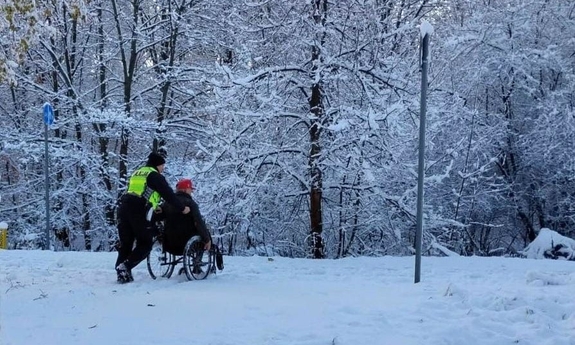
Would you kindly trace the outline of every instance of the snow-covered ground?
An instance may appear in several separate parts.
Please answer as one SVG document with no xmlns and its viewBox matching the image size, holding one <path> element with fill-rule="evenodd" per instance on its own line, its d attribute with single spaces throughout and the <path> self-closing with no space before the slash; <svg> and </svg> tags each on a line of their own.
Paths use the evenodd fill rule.
<svg viewBox="0 0 575 345">
<path fill-rule="evenodd" d="M 354 258 L 339 260 L 313 260 L 255 257 L 225 257 L 225 270 L 203 281 L 187 281 L 184 275 L 154 281 L 148 275 L 144 262 L 134 270 L 135 283 L 117 285 L 113 268 L 115 253 L 24 251 L 0 251 L 0 345 L 39 344 L 45 345 L 94 344 L 98 345 L 145 344 L 260 345 L 277 344 L 303 345 L 422 344 L 431 345 L 492 344 L 575 345 L 575 262 L 565 261 L 475 257 L 423 258 L 421 282 L 414 285 L 414 257 Z"/>
</svg>

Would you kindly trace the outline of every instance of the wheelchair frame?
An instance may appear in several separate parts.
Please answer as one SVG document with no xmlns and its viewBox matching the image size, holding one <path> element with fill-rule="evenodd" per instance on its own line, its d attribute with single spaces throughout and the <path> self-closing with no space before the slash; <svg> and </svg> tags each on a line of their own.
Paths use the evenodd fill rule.
<svg viewBox="0 0 575 345">
<path fill-rule="evenodd" d="M 175 267 L 181 263 L 183 265 L 178 274 L 184 272 L 188 280 L 203 280 L 211 273 L 216 273 L 216 267 L 215 258 L 216 254 L 213 248 L 208 251 L 204 250 L 204 244 L 199 236 L 194 236 L 187 241 L 184 250 L 183 255 L 174 255 L 164 250 L 161 234 L 154 238 L 152 249 L 147 257 L 147 267 L 150 275 L 154 280 L 159 277 L 170 278 L 175 270 Z"/>
</svg>

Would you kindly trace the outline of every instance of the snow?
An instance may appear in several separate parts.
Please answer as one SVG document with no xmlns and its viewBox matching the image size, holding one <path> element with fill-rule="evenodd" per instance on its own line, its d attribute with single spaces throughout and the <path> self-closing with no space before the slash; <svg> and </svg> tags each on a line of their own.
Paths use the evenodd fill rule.
<svg viewBox="0 0 575 345">
<path fill-rule="evenodd" d="M 350 121 L 346 119 L 342 119 L 344 120 L 341 120 L 335 124 L 334 124 L 327 126 L 328 129 L 335 132 L 339 132 L 347 130 L 351 127 Z"/>
<path fill-rule="evenodd" d="M 542 228 L 533 242 L 530 243 L 522 252 L 523 255 L 528 258 L 539 259 L 544 259 L 546 250 L 548 252 L 558 245 L 562 245 L 564 247 L 560 250 L 568 255 L 566 257 L 575 259 L 575 240 L 561 235 L 555 231 L 547 228 Z"/>
<path fill-rule="evenodd" d="M 434 33 L 434 29 L 433 27 L 428 21 L 424 20 L 423 20 L 420 26 L 420 30 L 421 38 L 425 37 L 428 33 L 430 35 Z"/>
<path fill-rule="evenodd" d="M 436 249 L 437 249 L 445 255 L 448 256 L 458 256 L 460 255 L 450 250 L 444 246 L 436 242 L 433 242 L 430 246 Z"/>
<path fill-rule="evenodd" d="M 225 270 L 202 281 L 187 281 L 183 275 L 154 281 L 147 274 L 145 262 L 134 270 L 135 283 L 117 285 L 113 268 L 115 253 L 67 252 L 0 250 L 0 345 L 34 344 L 96 344 L 208 344 L 235 345 L 284 344 L 298 345 L 387 344 L 499 345 L 504 344 L 575 345 L 575 266 L 573 261 L 467 257 L 423 257 L 421 283 L 413 284 L 414 257 L 349 258 L 336 260 L 315 260 L 257 257 L 225 257 Z"/>
<path fill-rule="evenodd" d="M 369 126 L 371 130 L 377 130 L 380 128 L 376 120 L 378 120 L 377 115 L 371 108 L 368 114 L 368 120 Z"/>
</svg>

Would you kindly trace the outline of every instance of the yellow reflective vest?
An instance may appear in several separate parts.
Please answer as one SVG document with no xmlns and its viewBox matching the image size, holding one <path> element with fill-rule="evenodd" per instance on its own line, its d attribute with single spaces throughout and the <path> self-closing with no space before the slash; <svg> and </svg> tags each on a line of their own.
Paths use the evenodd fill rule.
<svg viewBox="0 0 575 345">
<path fill-rule="evenodd" d="M 144 166 L 135 171 L 131 176 L 128 183 L 127 193 L 135 195 L 142 197 L 148 201 L 152 205 L 152 209 L 155 210 L 160 202 L 161 197 L 159 193 L 152 189 L 147 186 L 147 179 L 148 175 L 152 172 L 158 172 L 156 168 L 152 167 Z"/>
</svg>

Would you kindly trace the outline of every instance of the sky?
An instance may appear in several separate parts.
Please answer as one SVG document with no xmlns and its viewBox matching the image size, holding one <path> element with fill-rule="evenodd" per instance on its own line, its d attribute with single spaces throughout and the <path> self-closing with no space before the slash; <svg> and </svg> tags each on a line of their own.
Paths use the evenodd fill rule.
<svg viewBox="0 0 575 345">
<path fill-rule="evenodd" d="M 575 345 L 575 261 L 492 257 L 422 257 L 421 283 L 414 284 L 414 257 L 347 258 L 336 260 L 317 260 L 274 257 L 225 257 L 225 270 L 200 281 L 187 281 L 184 274 L 155 280 L 149 276 L 144 262 L 134 269 L 135 282 L 123 285 L 117 283 L 114 269 L 115 253 L 101 252 L 69 252 L 0 250 L 0 345 L 139 344 L 266 345 L 277 344 L 304 345 L 417 344 L 436 345 L 486 344 Z"/>
</svg>

